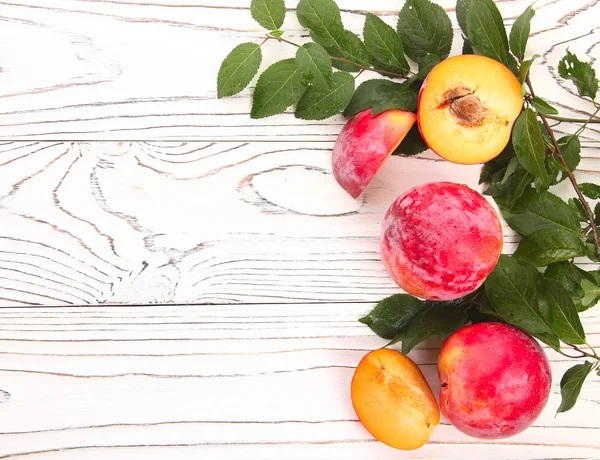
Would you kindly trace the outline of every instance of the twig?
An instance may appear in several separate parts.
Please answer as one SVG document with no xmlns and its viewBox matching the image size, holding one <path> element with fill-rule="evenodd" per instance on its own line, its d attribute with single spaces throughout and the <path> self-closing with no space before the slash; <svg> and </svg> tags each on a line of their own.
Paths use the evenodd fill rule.
<svg viewBox="0 0 600 460">
<path fill-rule="evenodd" d="M 348 63 L 360 68 L 364 71 L 372 71 L 380 74 L 398 78 L 406 78 L 406 75 L 400 74 L 394 72 L 390 72 L 385 70 L 363 65 L 355 62 L 344 57 L 329 56 L 333 60 Z M 282 37 L 272 36 L 274 35 L 267 34 L 267 40 L 270 39 L 289 44 L 298 48 L 302 47 L 301 46 Z"/>
<path fill-rule="evenodd" d="M 549 124 L 545 115 L 538 112 L 538 114 L 547 130 L 553 145 L 555 154 L 563 166 L 570 181 L 574 188 L 576 193 L 586 212 L 594 237 L 594 244 L 595 254 L 597 258 L 600 258 L 600 237 L 593 212 L 582 193 L 573 172 L 569 168 L 557 142 L 553 131 Z M 529 76 L 527 76 L 526 83 L 533 97 L 535 97 L 535 93 L 532 86 Z M 595 104 L 598 108 L 597 113 L 600 109 L 600 105 Z"/>
</svg>

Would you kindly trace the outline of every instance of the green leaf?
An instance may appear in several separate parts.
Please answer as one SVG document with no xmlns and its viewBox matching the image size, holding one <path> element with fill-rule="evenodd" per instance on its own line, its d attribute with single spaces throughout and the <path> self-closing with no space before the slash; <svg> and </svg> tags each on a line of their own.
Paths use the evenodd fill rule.
<svg viewBox="0 0 600 460">
<path fill-rule="evenodd" d="M 334 0 L 300 0 L 296 11 L 298 19 L 301 25 L 311 31 L 311 35 L 315 41 L 325 47 L 331 46 L 339 48 L 338 38 L 344 30 L 341 19 L 340 11 Z"/>
<path fill-rule="evenodd" d="M 537 112 L 546 115 L 554 115 L 558 114 L 558 110 L 540 98 L 535 97 L 530 100 L 531 105 L 535 108 Z"/>
<path fill-rule="evenodd" d="M 377 89 L 380 85 L 389 83 L 389 80 L 377 79 L 371 79 L 373 80 L 368 80 L 359 85 L 354 94 L 350 102 L 344 111 L 344 116 L 349 116 L 354 115 L 368 108 L 373 107 L 373 99 Z"/>
<path fill-rule="evenodd" d="M 479 180 L 479 184 L 487 182 L 491 182 L 494 175 L 507 167 L 509 162 L 511 161 L 514 156 L 514 151 L 510 142 L 499 155 L 485 163 L 482 168 Z"/>
<path fill-rule="evenodd" d="M 355 34 L 350 31 L 342 30 L 335 36 L 336 46 L 324 46 L 328 53 L 334 58 L 343 58 L 368 68 L 371 64 L 371 59 L 362 40 Z M 361 70 L 361 67 L 338 59 L 334 59 L 333 62 L 334 67 L 349 72 L 357 72 Z M 312 37 L 319 41 L 315 35 L 311 33 Z"/>
<path fill-rule="evenodd" d="M 406 74 L 410 69 L 409 65 L 404 55 L 403 45 L 398 35 L 393 28 L 378 17 L 370 13 L 367 13 L 363 34 L 367 51 L 374 59 L 377 63 L 382 64 L 386 70 L 402 74 Z"/>
<path fill-rule="evenodd" d="M 300 99 L 306 88 L 296 64 L 295 59 L 291 58 L 276 62 L 266 69 L 259 78 L 254 93 L 251 113 L 251 117 L 255 119 L 271 116 L 283 112 L 290 106 L 294 104 Z"/>
<path fill-rule="evenodd" d="M 392 340 L 398 333 L 398 331 L 408 324 L 413 318 L 425 308 L 425 302 L 406 294 L 396 294 L 382 300 L 374 307 L 372 311 L 358 321 L 368 326 L 377 335 L 385 339 Z"/>
<path fill-rule="evenodd" d="M 511 29 L 509 38 L 510 48 L 513 54 L 518 57 L 522 58 L 525 56 L 526 46 L 528 41 L 531 21 L 535 14 L 531 4 L 525 10 L 517 19 L 514 23 Z"/>
<path fill-rule="evenodd" d="M 488 9 L 493 19 L 495 28 L 502 31 L 501 36 L 505 50 L 508 50 L 509 45 L 502 16 L 494 2 L 494 0 L 479 0 L 480 3 Z M 472 4 L 477 0 L 457 0 L 456 11 L 457 20 L 464 36 L 468 36 L 467 17 Z"/>
<path fill-rule="evenodd" d="M 407 156 L 411 156 L 416 155 L 428 149 L 429 147 L 422 138 L 417 123 L 415 123 L 404 138 L 399 145 L 394 151 L 391 155 Z"/>
<path fill-rule="evenodd" d="M 277 37 L 281 37 L 285 32 L 282 30 L 272 30 L 269 34 L 272 36 Z"/>
<path fill-rule="evenodd" d="M 514 257 L 531 263 L 539 267 L 585 255 L 585 245 L 581 238 L 577 233 L 559 228 L 545 228 L 526 235 L 520 242 L 514 254 Z"/>
<path fill-rule="evenodd" d="M 530 186 L 533 180 L 533 176 L 522 167 L 517 167 L 516 171 L 511 175 L 507 181 L 503 182 L 493 182 L 484 193 L 484 195 L 488 195 L 493 197 L 497 204 L 501 207 L 503 211 L 512 209 L 516 202 Z"/>
<path fill-rule="evenodd" d="M 446 305 L 446 302 L 431 303 L 431 305 L 419 313 L 395 336 L 390 344 L 402 341 L 402 354 L 406 355 L 417 345 L 427 339 L 434 337 L 439 337 L 444 339 L 460 328 L 464 326 L 468 323 L 468 315 L 466 310 Z"/>
<path fill-rule="evenodd" d="M 252 43 L 242 43 L 234 48 L 228 55 L 222 63 L 218 73 L 217 84 L 217 93 L 219 98 L 235 95 L 244 89 L 250 82 L 256 74 L 260 66 L 262 55 L 260 45 Z"/>
<path fill-rule="evenodd" d="M 567 370 L 563 376 L 560 383 L 562 401 L 556 413 L 559 413 L 569 411 L 574 406 L 576 402 L 586 377 L 590 374 L 593 368 L 593 363 L 586 361 L 585 363 L 576 365 Z"/>
<path fill-rule="evenodd" d="M 525 109 L 518 117 L 513 128 L 512 137 L 512 142 L 515 153 L 521 164 L 525 169 L 537 178 L 547 187 L 550 179 L 545 164 L 545 148 L 541 130 L 534 111 L 530 109 Z"/>
<path fill-rule="evenodd" d="M 565 343 L 574 344 L 585 344 L 585 334 L 577 311 L 569 293 L 559 282 L 550 279 L 546 279 L 542 281 L 540 288 L 541 294 L 539 304 L 540 313 L 542 317 L 559 339 Z"/>
<path fill-rule="evenodd" d="M 507 255 L 501 255 L 497 265 L 484 283 L 485 292 L 489 300 L 494 313 L 508 323 L 520 328 L 537 337 L 555 349 L 559 348 L 559 340 L 542 318 L 538 309 L 538 301 L 539 287 L 541 276 L 536 267 L 529 263 Z"/>
<path fill-rule="evenodd" d="M 581 287 L 583 291 L 584 295 L 581 302 L 582 308 L 580 311 L 583 311 L 594 306 L 600 298 L 600 288 L 597 284 L 592 282 L 586 278 L 581 281 Z"/>
<path fill-rule="evenodd" d="M 526 80 L 527 76 L 529 75 L 530 69 L 534 62 L 537 58 L 541 57 L 540 55 L 536 54 L 531 58 L 531 59 L 523 61 L 520 67 L 519 71 L 519 75 L 518 75 L 520 83 L 522 83 L 523 84 Z"/>
<path fill-rule="evenodd" d="M 376 115 L 387 110 L 394 109 L 398 109 L 416 112 L 418 99 L 418 90 L 411 86 L 406 82 L 400 83 L 388 82 L 384 84 L 377 86 L 372 97 L 373 107 L 373 115 Z"/>
<path fill-rule="evenodd" d="M 467 14 L 466 22 L 467 26 L 467 36 L 472 47 L 475 53 L 489 57 L 503 63 L 505 66 L 510 67 L 508 55 L 508 41 L 506 37 L 506 31 L 502 22 L 501 25 L 498 20 L 499 13 L 494 3 L 489 1 L 473 0 Z"/>
<path fill-rule="evenodd" d="M 585 293 L 581 285 L 582 281 L 591 278 L 587 272 L 581 269 L 574 264 L 565 261 L 551 264 L 548 266 L 544 273 L 544 277 L 559 282 L 570 294 L 572 300 L 577 311 L 582 311 L 586 309 L 582 301 L 585 295 Z M 594 280 L 592 279 L 592 285 Z"/>
<path fill-rule="evenodd" d="M 318 89 L 330 90 L 332 87 L 332 69 L 331 60 L 327 52 L 323 47 L 316 43 L 306 43 L 297 49 L 296 58 L 296 64 L 301 74 L 305 81 L 310 83 Z"/>
<path fill-rule="evenodd" d="M 595 99 L 598 89 L 599 82 L 595 75 L 595 72 L 589 63 L 581 62 L 576 55 L 567 50 L 567 54 L 559 61 L 558 68 L 559 75 L 564 79 L 571 80 L 575 85 L 580 96 L 589 97 Z"/>
<path fill-rule="evenodd" d="M 467 36 L 467 25 L 466 20 L 468 12 L 473 0 L 457 0 L 456 5 L 455 12 L 458 23 L 462 31 L 464 36 Z"/>
<path fill-rule="evenodd" d="M 359 86 L 343 114 L 347 116 L 356 114 L 368 108 L 373 108 L 373 115 L 395 108 L 410 111 L 416 111 L 418 96 L 418 90 L 409 85 L 407 82 L 397 83 L 381 79 L 367 80 Z"/>
<path fill-rule="evenodd" d="M 437 64 L 441 62 L 440 58 L 432 54 L 428 54 L 420 59 L 418 63 L 418 73 L 405 81 L 409 84 L 413 84 L 414 82 L 418 82 L 423 81 Z"/>
<path fill-rule="evenodd" d="M 296 108 L 296 117 L 301 119 L 312 120 L 320 120 L 328 118 L 343 110 L 347 106 L 351 99 L 354 92 L 354 77 L 346 72 L 337 72 L 333 74 L 333 84 L 332 89 L 321 89 L 314 86 L 309 87 L 300 100 Z"/>
<path fill-rule="evenodd" d="M 442 7 L 427 0 L 407 0 L 399 14 L 397 29 L 404 47 L 406 55 L 417 62 L 428 54 L 432 54 L 442 59 L 448 57 L 451 48 L 453 33 L 451 21 Z"/>
<path fill-rule="evenodd" d="M 600 185 L 599 185 L 592 183 L 583 183 L 579 184 L 580 189 L 584 196 L 593 200 L 599 199 L 600 197 Z"/>
<path fill-rule="evenodd" d="M 577 216 L 581 223 L 582 222 L 587 222 L 588 219 L 586 211 L 584 207 L 578 198 L 569 198 L 568 203 L 568 204 Z"/>
<path fill-rule="evenodd" d="M 250 9 L 252 17 L 264 28 L 270 30 L 274 30 L 278 29 L 282 26 L 285 16 L 286 11 L 284 1 L 282 0 L 252 0 Z"/>
<path fill-rule="evenodd" d="M 580 161 L 581 146 L 579 137 L 573 135 L 569 135 L 560 138 L 556 141 L 559 145 L 562 154 L 570 170 L 573 171 L 576 169 Z"/>
<path fill-rule="evenodd" d="M 339 37 L 339 47 L 344 57 L 349 60 L 362 65 L 367 66 L 372 65 L 371 60 L 365 45 L 357 35 L 350 31 L 345 30 Z"/>
<path fill-rule="evenodd" d="M 503 210 L 503 216 L 511 228 L 522 235 L 527 235 L 542 229 L 555 228 L 563 229 L 577 233 L 581 230 L 581 226 L 578 217 L 568 205 L 562 199 L 547 191 L 537 193 L 534 189 L 528 188 L 519 199 L 517 199 L 513 208 L 509 210 Z"/>
</svg>

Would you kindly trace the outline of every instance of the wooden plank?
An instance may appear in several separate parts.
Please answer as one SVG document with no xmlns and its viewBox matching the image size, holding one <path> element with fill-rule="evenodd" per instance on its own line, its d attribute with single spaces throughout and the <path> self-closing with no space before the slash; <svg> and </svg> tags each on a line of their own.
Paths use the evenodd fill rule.
<svg viewBox="0 0 600 460">
<path fill-rule="evenodd" d="M 235 98 L 216 100 L 216 75 L 221 61 L 234 46 L 245 41 L 259 42 L 265 34 L 251 19 L 248 8 L 249 0 L 205 1 L 200 5 L 193 1 L 167 0 L 90 1 L 80 0 L 14 0 L 0 3 L 0 67 L 0 140 L 49 140 L 274 140 L 321 141 L 334 139 L 344 121 L 340 116 L 323 121 L 299 121 L 290 113 L 263 120 L 251 120 L 249 114 L 251 87 Z M 537 14 L 533 24 L 529 50 L 542 56 L 532 71 L 538 93 L 561 107 L 566 115 L 590 113 L 593 106 L 575 97 L 572 85 L 557 81 L 556 65 L 568 48 L 584 59 L 600 59 L 595 18 L 600 15 L 600 4 L 592 0 L 541 0 L 536 3 Z M 358 0 L 339 0 L 344 20 L 349 29 L 361 34 L 366 6 Z M 374 0 L 367 6 L 393 26 L 402 3 L 394 0 Z M 294 12 L 297 1 L 287 0 L 288 14 L 284 27 L 288 38 L 303 43 L 307 34 L 297 22 Z M 496 1 L 508 25 L 529 4 L 529 0 Z M 283 44 L 267 43 L 264 47 L 264 67 L 278 59 L 293 56 L 293 50 Z M 461 43 L 453 11 L 455 0 L 439 0 L 451 15 L 456 32 L 453 53 L 460 52 Z"/>
<path fill-rule="evenodd" d="M 397 458 L 399 452 L 375 442 L 357 421 L 347 393 L 354 367 L 366 352 L 385 344 L 355 320 L 371 308 L 371 304 L 272 305 L 112 307 L 102 306 L 83 308 L 6 308 L 0 312 L 0 458 L 114 458 L 162 458 L 166 455 L 177 455 L 183 458 L 307 458 Z M 558 384 L 561 375 L 573 362 L 546 348 L 553 367 L 554 381 L 548 406 L 532 428 L 517 436 L 499 441 L 478 441 L 463 435 L 443 420 L 429 444 L 412 455 L 404 453 L 403 458 L 448 459 L 471 458 L 597 458 L 600 454 L 600 439 L 595 435 L 600 428 L 595 409 L 600 402 L 597 381 L 588 381 L 574 410 L 554 417 L 560 398 Z M 440 342 L 432 339 L 415 349 L 410 355 L 420 366 L 436 394 L 440 388 L 435 364 Z M 600 317 L 597 309 L 582 315 L 592 345 L 600 345 Z"/>
<path fill-rule="evenodd" d="M 420 183 L 442 180 L 464 183 L 476 189 L 480 167 L 451 164 L 429 154 L 411 158 L 391 157 L 359 200 L 353 200 L 338 186 L 331 173 L 331 143 L 313 143 L 308 147 L 293 143 L 19 143 L 0 145 L 0 306 L 33 305 L 96 304 L 310 302 L 376 301 L 397 291 L 379 258 L 380 222 L 388 207 L 401 192 Z M 580 179 L 597 182 L 600 162 L 590 147 L 582 161 Z M 516 236 L 505 226 L 505 252 L 514 251 Z M 563 195 L 571 193 L 566 183 L 558 187 Z"/>
</svg>

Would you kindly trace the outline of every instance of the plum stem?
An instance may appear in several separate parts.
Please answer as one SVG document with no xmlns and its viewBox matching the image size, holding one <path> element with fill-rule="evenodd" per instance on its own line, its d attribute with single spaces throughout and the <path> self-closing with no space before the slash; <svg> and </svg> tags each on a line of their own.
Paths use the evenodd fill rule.
<svg viewBox="0 0 600 460">
<path fill-rule="evenodd" d="M 545 115 L 538 112 L 537 114 L 546 128 L 550 137 L 554 149 L 554 153 L 562 164 L 571 183 L 587 215 L 589 224 L 591 226 L 594 238 L 594 250 L 596 258 L 600 258 L 600 237 L 596 223 L 594 214 L 582 193 L 575 177 L 573 173 L 570 169 L 561 151 L 552 129 L 549 124 Z M 535 93 L 528 74 L 526 79 L 526 83 L 532 96 L 535 97 Z M 600 104 L 593 103 L 598 108 L 595 113 L 588 121 L 596 115 L 600 109 Z M 579 129 L 585 129 L 586 124 Z M 575 135 L 581 134 L 579 130 Z"/>
<path fill-rule="evenodd" d="M 343 62 L 359 67 L 363 71 L 372 71 L 380 74 L 398 78 L 406 78 L 406 75 L 401 74 L 380 69 L 374 67 L 366 66 L 343 57 L 329 56 L 333 60 Z M 267 40 L 272 39 L 281 42 L 289 44 L 300 49 L 301 45 L 290 41 L 282 37 L 278 36 L 274 36 L 270 34 L 266 34 Z"/>
<path fill-rule="evenodd" d="M 598 118 L 594 116 L 592 116 L 592 118 L 585 119 L 581 118 L 577 118 L 565 117 L 557 115 L 546 115 L 546 118 L 554 120 L 563 122 L 582 123 L 588 123 L 595 124 L 600 123 L 600 118 Z M 594 115 L 598 113 L 598 111 L 594 114 Z"/>
</svg>

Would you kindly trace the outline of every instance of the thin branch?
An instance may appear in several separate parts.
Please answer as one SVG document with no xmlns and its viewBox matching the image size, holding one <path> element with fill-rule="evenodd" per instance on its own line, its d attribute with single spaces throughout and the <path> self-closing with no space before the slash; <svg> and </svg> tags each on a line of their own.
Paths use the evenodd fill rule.
<svg viewBox="0 0 600 460">
<path fill-rule="evenodd" d="M 555 154 L 563 166 L 570 181 L 574 188 L 576 193 L 586 212 L 589 224 L 592 226 L 592 230 L 594 237 L 594 244 L 595 254 L 597 258 L 600 258 L 600 237 L 593 212 L 581 191 L 574 175 L 568 166 L 557 142 L 553 131 L 549 124 L 545 115 L 538 112 L 538 114 L 547 130 L 553 145 Z M 527 76 L 526 83 L 533 97 L 535 97 L 535 95 L 529 76 Z M 597 106 L 600 110 L 600 105 Z"/>
<path fill-rule="evenodd" d="M 336 61 L 343 62 L 353 65 L 365 71 L 370 71 L 375 72 L 380 74 L 398 78 L 406 78 L 406 75 L 400 74 L 394 72 L 390 72 L 385 70 L 363 65 L 355 62 L 344 57 L 340 57 L 330 56 L 331 59 Z M 268 34 L 267 35 L 267 39 L 272 39 L 281 42 L 289 44 L 298 48 L 302 47 L 301 46 L 282 37 L 278 37 Z"/>
<path fill-rule="evenodd" d="M 595 117 L 586 119 L 578 118 L 565 117 L 557 115 L 546 115 L 546 118 L 554 120 L 563 122 L 582 123 L 600 124 L 600 118 Z M 597 112 L 593 115 L 597 114 Z"/>
</svg>

